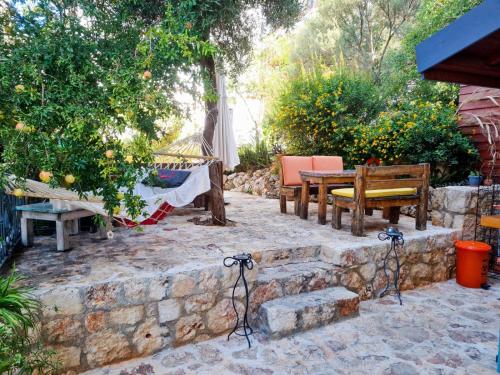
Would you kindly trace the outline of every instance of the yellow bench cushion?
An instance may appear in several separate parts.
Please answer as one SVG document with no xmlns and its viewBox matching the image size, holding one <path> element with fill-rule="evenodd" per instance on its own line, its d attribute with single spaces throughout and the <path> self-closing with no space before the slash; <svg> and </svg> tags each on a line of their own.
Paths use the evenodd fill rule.
<svg viewBox="0 0 500 375">
<path fill-rule="evenodd" d="M 386 189 L 368 190 L 364 193 L 366 198 L 378 198 L 396 196 L 401 196 L 414 195 L 418 192 L 416 188 L 395 188 L 393 189 Z M 354 198 L 354 188 L 345 188 L 341 189 L 335 189 L 331 191 L 333 195 L 345 197 L 350 198 Z"/>
</svg>

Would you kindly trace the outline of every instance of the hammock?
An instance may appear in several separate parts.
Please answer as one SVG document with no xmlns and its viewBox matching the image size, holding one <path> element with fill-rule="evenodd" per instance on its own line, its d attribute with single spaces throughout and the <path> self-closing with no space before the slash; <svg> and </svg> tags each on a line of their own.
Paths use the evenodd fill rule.
<svg viewBox="0 0 500 375">
<path fill-rule="evenodd" d="M 218 160 L 214 157 L 196 155 L 196 147 L 209 147 L 200 133 L 176 142 L 166 150 L 161 150 L 155 153 L 156 158 L 153 168 L 181 169 L 191 171 L 190 175 L 180 186 L 173 188 L 164 188 L 148 186 L 142 183 L 140 178 L 133 190 L 133 194 L 140 196 L 146 203 L 143 213 L 134 220 L 126 215 L 126 210 L 120 210 L 125 214 L 116 214 L 113 219 L 121 224 L 131 227 L 138 225 L 149 225 L 156 224 L 172 212 L 174 208 L 186 206 L 198 196 L 209 191 L 211 187 L 211 182 L 209 176 L 209 165 Z M 101 197 L 89 194 L 81 196 L 74 192 L 61 188 L 53 188 L 44 183 L 27 179 L 24 196 L 36 198 L 50 199 L 61 209 L 83 209 L 107 217 L 108 213 L 104 208 L 104 203 Z M 14 189 L 7 186 L 6 192 L 11 195 Z M 182 152 L 193 152 L 187 154 Z"/>
</svg>

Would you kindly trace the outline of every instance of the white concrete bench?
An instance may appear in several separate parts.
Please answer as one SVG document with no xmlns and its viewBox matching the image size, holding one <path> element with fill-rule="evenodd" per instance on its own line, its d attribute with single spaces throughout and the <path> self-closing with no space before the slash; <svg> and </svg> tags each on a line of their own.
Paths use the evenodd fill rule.
<svg viewBox="0 0 500 375">
<path fill-rule="evenodd" d="M 81 209 L 69 209 L 52 203 L 40 203 L 18 206 L 15 209 L 21 212 L 21 239 L 24 246 L 29 247 L 33 245 L 34 239 L 34 231 L 33 220 L 55 221 L 56 225 L 57 251 L 65 251 L 70 249 L 70 243 L 69 238 L 70 234 L 79 234 L 79 219 L 95 215 L 93 212 Z M 101 228 L 100 233 L 100 238 L 105 238 L 106 230 Z"/>
</svg>

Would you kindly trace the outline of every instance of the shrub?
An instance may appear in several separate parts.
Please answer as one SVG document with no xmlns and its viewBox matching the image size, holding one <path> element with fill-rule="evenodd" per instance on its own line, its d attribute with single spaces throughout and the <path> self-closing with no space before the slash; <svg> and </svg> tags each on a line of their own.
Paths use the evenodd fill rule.
<svg viewBox="0 0 500 375">
<path fill-rule="evenodd" d="M 246 144 L 239 147 L 238 152 L 240 160 L 240 164 L 234 169 L 238 172 L 243 172 L 256 170 L 269 167 L 272 163 L 271 153 L 268 148 L 267 144 L 264 140 L 255 142 L 254 144 Z"/>
<path fill-rule="evenodd" d="M 456 108 L 453 103 L 445 105 L 439 102 L 434 103 L 417 101 L 403 101 L 386 112 L 381 112 L 373 126 L 358 125 L 352 131 L 354 142 L 347 148 L 347 152 L 352 155 L 352 161 L 356 164 L 364 164 L 370 157 L 378 158 L 385 164 L 413 164 L 427 162 L 431 164 L 431 183 L 435 185 L 461 181 L 465 179 L 471 170 L 475 168 L 478 161 L 478 152 L 468 139 L 459 130 L 457 125 Z"/>
<path fill-rule="evenodd" d="M 320 154 L 339 155 L 349 161 L 349 155 L 345 152 L 353 140 L 353 134 L 351 130 L 359 123 L 370 124 L 382 107 L 382 103 L 372 82 L 368 79 L 339 74 L 340 75 L 302 77 L 292 82 L 280 96 L 266 121 L 266 130 L 273 139 L 284 144 L 288 153 L 304 155 Z"/>
<path fill-rule="evenodd" d="M 23 279 L 14 270 L 9 277 L 0 277 L 0 374 L 29 374 L 33 373 L 52 374 L 57 372 L 58 364 L 52 351 L 44 349 L 42 345 L 33 338 L 37 321 L 36 314 L 39 308 L 39 304 L 31 295 L 29 289 L 18 285 Z"/>
</svg>

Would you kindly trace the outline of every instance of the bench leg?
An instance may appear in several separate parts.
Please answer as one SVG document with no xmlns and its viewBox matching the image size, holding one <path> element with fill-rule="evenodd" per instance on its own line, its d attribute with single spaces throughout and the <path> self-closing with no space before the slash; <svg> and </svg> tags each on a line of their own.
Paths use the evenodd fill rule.
<svg viewBox="0 0 500 375">
<path fill-rule="evenodd" d="M 363 236 L 364 216 L 364 208 L 357 205 L 356 205 L 353 211 L 351 227 L 351 231 L 354 236 Z"/>
<path fill-rule="evenodd" d="M 297 190 L 295 190 L 294 193 L 294 213 L 296 216 L 300 216 L 301 214 L 301 192 Z"/>
<path fill-rule="evenodd" d="M 332 227 L 335 229 L 341 229 L 341 224 L 342 214 L 344 210 L 343 208 L 335 205 L 335 201 L 333 204 L 332 224 Z"/>
<path fill-rule="evenodd" d="M 287 210 L 287 199 L 286 195 L 282 194 L 280 196 L 280 212 L 286 214 Z"/>
<path fill-rule="evenodd" d="M 400 207 L 390 207 L 389 214 L 389 222 L 392 224 L 398 224 L 399 220 L 400 212 Z"/>
<path fill-rule="evenodd" d="M 373 216 L 373 208 L 365 208 L 365 215 L 368 216 Z"/>
<path fill-rule="evenodd" d="M 34 231 L 33 220 L 31 219 L 21 218 L 21 238 L 23 246 L 28 247 L 29 247 L 33 246 L 34 240 Z"/>
<path fill-rule="evenodd" d="M 72 229 L 73 224 L 72 220 L 62 221 L 56 219 L 56 231 L 57 247 L 57 251 L 65 251 L 70 249 L 70 245 L 69 236 Z"/>
<path fill-rule="evenodd" d="M 108 237 L 107 233 L 110 231 L 112 231 L 112 219 L 108 218 L 105 218 L 105 225 L 100 226 L 99 229 L 99 239 L 106 240 L 104 239 L 108 239 Z"/>
<path fill-rule="evenodd" d="M 71 234 L 74 235 L 79 234 L 79 219 L 75 219 L 71 221 Z"/>
</svg>

